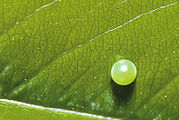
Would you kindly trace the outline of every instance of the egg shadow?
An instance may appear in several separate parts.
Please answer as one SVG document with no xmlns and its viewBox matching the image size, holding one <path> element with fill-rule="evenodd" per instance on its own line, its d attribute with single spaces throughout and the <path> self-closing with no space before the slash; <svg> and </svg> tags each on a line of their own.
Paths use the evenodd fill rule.
<svg viewBox="0 0 179 120">
<path fill-rule="evenodd" d="M 116 83 L 111 79 L 112 93 L 114 97 L 115 102 L 116 104 L 121 106 L 122 105 L 126 105 L 128 101 L 131 97 L 133 92 L 134 92 L 135 84 L 136 79 L 133 83 L 132 83 L 129 85 L 123 86 L 119 85 Z"/>
</svg>

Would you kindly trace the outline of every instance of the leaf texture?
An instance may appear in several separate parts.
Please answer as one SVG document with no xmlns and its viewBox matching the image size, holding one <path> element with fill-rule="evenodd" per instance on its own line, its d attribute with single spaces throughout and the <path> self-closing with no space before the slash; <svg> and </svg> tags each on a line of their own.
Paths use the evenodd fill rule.
<svg viewBox="0 0 179 120">
<path fill-rule="evenodd" d="M 177 101 L 179 98 L 178 92 L 179 80 L 179 74 L 178 54 L 179 50 L 177 37 L 178 33 L 177 16 L 177 8 L 178 2 L 166 0 L 164 1 L 157 0 L 153 1 L 143 0 L 77 0 L 66 0 L 51 1 L 49 0 L 42 1 L 28 0 L 21 1 L 17 0 L 12 0 L 6 1 L 4 0 L 0 2 L 0 97 L 2 99 L 9 99 L 47 107 L 59 108 L 76 111 L 118 118 L 129 116 L 137 116 L 143 119 L 178 119 L 179 105 Z M 110 77 L 111 66 L 119 59 L 126 59 L 130 60 L 136 65 L 138 74 L 136 82 L 128 86 L 123 87 L 115 84 Z"/>
</svg>

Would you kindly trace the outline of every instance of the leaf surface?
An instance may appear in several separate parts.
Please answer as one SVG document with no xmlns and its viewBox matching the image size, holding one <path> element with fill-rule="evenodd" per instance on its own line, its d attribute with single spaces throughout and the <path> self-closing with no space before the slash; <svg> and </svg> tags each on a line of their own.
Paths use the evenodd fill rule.
<svg viewBox="0 0 179 120">
<path fill-rule="evenodd" d="M 153 1 L 143 0 L 98 0 L 81 0 L 77 1 L 73 0 L 45 1 L 27 1 L 12 0 L 8 1 L 1 1 L 0 8 L 0 43 L 0 98 L 13 100 L 53 108 L 58 108 L 92 114 L 115 118 L 136 118 L 147 119 L 178 119 L 179 105 L 177 101 L 179 98 L 178 92 L 179 80 L 179 75 L 178 52 L 179 52 L 177 36 L 177 8 L 178 2 L 166 0 L 164 1 L 157 0 Z M 136 65 L 138 74 L 135 83 L 128 86 L 119 86 L 114 83 L 110 77 L 110 71 L 113 64 L 120 59 L 127 59 L 131 61 Z M 23 116 L 23 112 L 21 116 L 17 116 L 22 119 Z"/>
</svg>

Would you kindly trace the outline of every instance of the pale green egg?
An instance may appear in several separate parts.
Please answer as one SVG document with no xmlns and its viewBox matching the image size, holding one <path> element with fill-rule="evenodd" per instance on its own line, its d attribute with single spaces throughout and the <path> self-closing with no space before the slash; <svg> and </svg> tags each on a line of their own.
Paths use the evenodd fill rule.
<svg viewBox="0 0 179 120">
<path fill-rule="evenodd" d="M 136 67 L 135 66 L 131 61 L 127 60 L 119 60 L 119 61 L 115 63 L 112 67 L 111 72 L 111 76 L 114 82 L 115 82 L 120 85 L 128 85 L 134 81 L 136 77 L 137 73 Z"/>
</svg>

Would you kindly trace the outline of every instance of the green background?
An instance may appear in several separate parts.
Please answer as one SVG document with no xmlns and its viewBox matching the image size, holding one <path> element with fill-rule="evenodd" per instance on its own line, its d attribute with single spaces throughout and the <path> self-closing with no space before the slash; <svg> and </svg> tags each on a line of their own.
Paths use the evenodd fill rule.
<svg viewBox="0 0 179 120">
<path fill-rule="evenodd" d="M 179 85 L 179 54 L 178 28 L 178 2 L 175 0 L 115 0 L 61 0 L 57 1 L 47 0 L 1 0 L 0 3 L 0 114 L 0 119 L 5 120 L 47 119 L 52 120 L 63 119 L 85 120 L 92 119 L 99 119 L 96 117 L 87 117 L 87 116 L 41 109 L 39 108 L 33 108 L 15 103 L 6 102 L 1 99 L 8 99 L 41 106 L 88 113 L 112 118 L 127 119 L 135 119 L 176 120 L 179 116 L 179 105 L 178 101 L 179 97 L 178 89 Z M 127 59 L 131 61 L 136 65 L 138 74 L 134 83 L 125 87 L 116 85 L 110 78 L 110 71 L 113 64 L 120 59 Z"/>
</svg>

